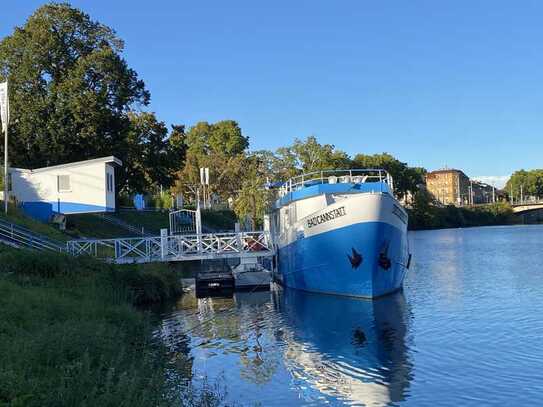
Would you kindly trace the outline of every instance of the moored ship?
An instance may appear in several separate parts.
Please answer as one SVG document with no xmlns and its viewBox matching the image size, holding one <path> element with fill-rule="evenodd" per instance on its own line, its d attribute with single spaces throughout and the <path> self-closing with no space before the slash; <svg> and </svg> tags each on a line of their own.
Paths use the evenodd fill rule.
<svg viewBox="0 0 543 407">
<path fill-rule="evenodd" d="M 358 297 L 373 298 L 397 291 L 401 288 L 410 262 L 407 237 L 408 214 L 394 196 L 392 177 L 384 170 L 365 170 L 321 171 L 307 174 L 291 179 L 282 185 L 270 219 L 270 230 L 276 249 L 274 277 L 280 283 L 287 287 L 309 291 Z"/>
</svg>

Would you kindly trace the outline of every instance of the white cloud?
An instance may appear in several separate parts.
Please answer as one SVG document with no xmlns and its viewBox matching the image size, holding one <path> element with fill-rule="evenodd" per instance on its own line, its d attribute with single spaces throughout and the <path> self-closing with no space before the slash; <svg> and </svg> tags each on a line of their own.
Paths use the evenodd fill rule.
<svg viewBox="0 0 543 407">
<path fill-rule="evenodd" d="M 473 177 L 473 179 L 490 185 L 494 185 L 496 188 L 503 189 L 510 176 L 505 175 L 501 176 L 495 176 L 492 175 L 488 176 L 477 176 Z"/>
</svg>

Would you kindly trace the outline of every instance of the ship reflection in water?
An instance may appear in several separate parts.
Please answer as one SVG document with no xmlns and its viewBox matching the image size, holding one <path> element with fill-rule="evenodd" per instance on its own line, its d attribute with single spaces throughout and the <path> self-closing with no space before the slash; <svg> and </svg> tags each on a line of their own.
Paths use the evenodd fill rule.
<svg viewBox="0 0 543 407">
<path fill-rule="evenodd" d="M 403 400 L 409 384 L 410 365 L 407 360 L 405 338 L 406 334 L 405 303 L 403 295 L 399 294 L 373 301 L 333 296 L 326 296 L 290 290 L 276 296 L 275 302 L 284 317 L 288 331 L 284 356 L 287 368 L 291 373 L 300 392 L 319 392 L 353 404 L 383 406 Z"/>
<path fill-rule="evenodd" d="M 222 381 L 221 385 L 226 388 L 228 400 L 249 404 L 282 405 L 319 404 L 323 402 L 373 406 L 383 406 L 406 399 L 411 377 L 411 364 L 408 358 L 406 339 L 408 317 L 404 298 L 401 293 L 373 301 L 277 289 L 271 292 L 236 293 L 232 299 L 197 299 L 191 294 L 184 295 L 174 311 L 163 316 L 160 334 L 176 355 L 180 370 L 196 383 L 203 378 Z"/>
</svg>

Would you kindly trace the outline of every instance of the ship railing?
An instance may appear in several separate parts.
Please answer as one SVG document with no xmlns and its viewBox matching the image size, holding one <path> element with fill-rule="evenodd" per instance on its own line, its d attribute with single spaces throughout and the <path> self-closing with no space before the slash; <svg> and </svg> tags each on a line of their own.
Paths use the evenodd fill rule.
<svg viewBox="0 0 543 407">
<path fill-rule="evenodd" d="M 348 170 L 326 170 L 307 173 L 292 178 L 285 182 L 280 188 L 280 195 L 283 196 L 289 193 L 300 189 L 309 186 L 321 184 L 346 183 L 350 183 L 361 184 L 359 183 L 382 182 L 387 184 L 392 192 L 393 190 L 393 180 L 391 176 L 386 170 L 380 169 L 352 169 Z"/>
</svg>

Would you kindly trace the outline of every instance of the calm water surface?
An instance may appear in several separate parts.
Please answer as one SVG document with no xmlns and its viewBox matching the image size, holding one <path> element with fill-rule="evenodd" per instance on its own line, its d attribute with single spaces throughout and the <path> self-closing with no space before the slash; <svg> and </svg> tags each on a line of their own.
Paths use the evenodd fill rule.
<svg viewBox="0 0 543 407">
<path fill-rule="evenodd" d="M 271 406 L 342 404 L 376 406 L 396 405 L 403 406 L 543 406 L 543 226 L 521 226 L 414 232 L 409 236 L 414 261 L 403 292 L 374 302 L 278 289 L 271 292 L 236 294 L 233 299 L 213 299 L 197 300 L 190 294 L 183 296 L 174 309 L 162 315 L 161 336 L 177 355 L 179 369 L 197 384 L 205 377 L 212 381 L 217 380 L 227 388 L 227 399 L 241 404 Z"/>
</svg>

